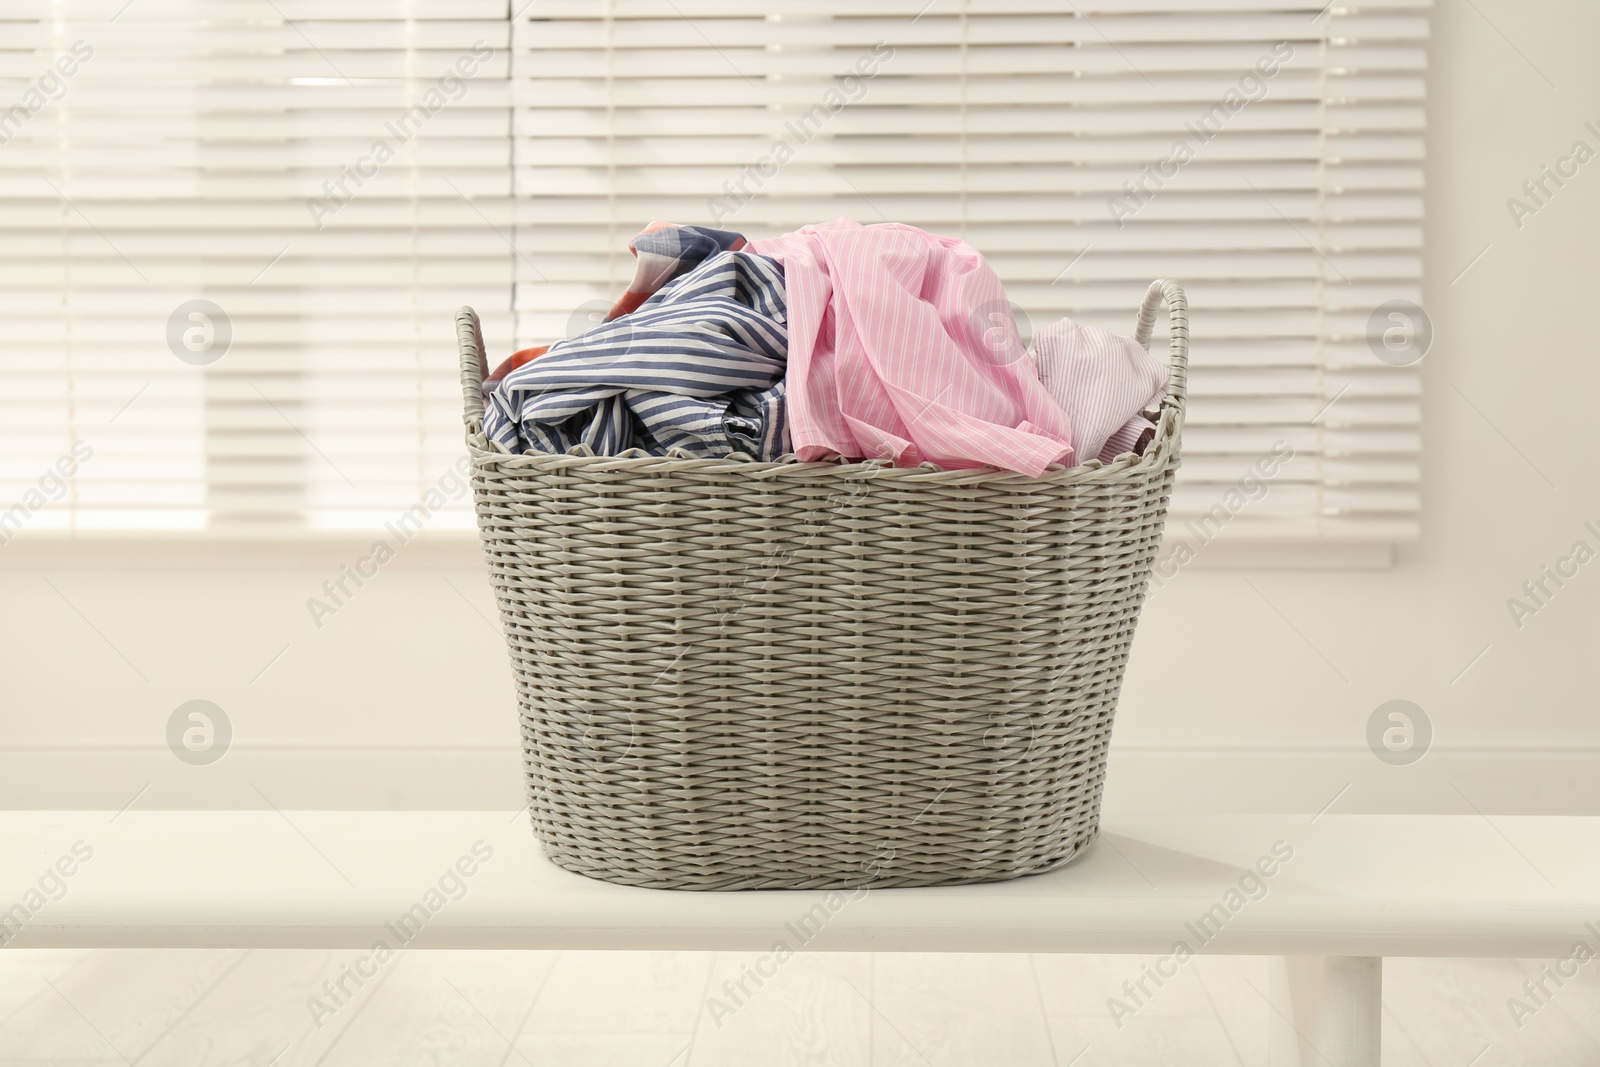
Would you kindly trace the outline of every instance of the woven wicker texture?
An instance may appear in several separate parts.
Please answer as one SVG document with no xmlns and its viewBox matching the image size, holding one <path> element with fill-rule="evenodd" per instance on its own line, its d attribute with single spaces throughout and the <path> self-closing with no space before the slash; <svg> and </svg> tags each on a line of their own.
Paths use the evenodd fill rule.
<svg viewBox="0 0 1600 1067">
<path fill-rule="evenodd" d="M 463 393 L 478 521 L 516 678 L 532 824 L 554 863 L 596 878 L 651 887 L 701 889 L 911 886 L 1003 879 L 1050 869 L 1071 860 L 1096 834 L 1112 717 L 1176 470 L 1186 383 L 1187 326 L 1183 290 L 1174 282 L 1155 282 L 1139 315 L 1137 338 L 1146 345 L 1162 298 L 1170 311 L 1171 379 L 1155 438 L 1145 454 L 1033 478 L 1005 472 L 898 469 L 884 465 L 505 453 L 481 436 L 483 347 L 476 314 L 464 307 L 458 314 Z"/>
</svg>

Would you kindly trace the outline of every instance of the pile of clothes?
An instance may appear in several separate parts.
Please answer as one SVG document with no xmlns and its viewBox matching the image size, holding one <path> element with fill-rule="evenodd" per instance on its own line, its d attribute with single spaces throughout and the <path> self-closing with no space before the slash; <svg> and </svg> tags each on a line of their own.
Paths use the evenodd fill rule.
<svg viewBox="0 0 1600 1067">
<path fill-rule="evenodd" d="M 1023 346 L 1002 284 L 980 254 L 964 242 L 900 224 L 862 225 L 842 218 L 763 241 L 704 227 L 654 223 L 629 244 L 637 260 L 635 278 L 601 324 L 577 337 L 513 354 L 486 379 L 484 433 L 510 451 L 673 454 L 712 458 L 743 454 L 757 460 L 888 459 L 898 466 L 991 467 L 1036 476 L 1055 464 L 1070 466 L 1142 450 L 1154 435 L 1153 410 L 1166 391 L 1167 370 L 1133 339 L 1062 318 Z"/>
</svg>

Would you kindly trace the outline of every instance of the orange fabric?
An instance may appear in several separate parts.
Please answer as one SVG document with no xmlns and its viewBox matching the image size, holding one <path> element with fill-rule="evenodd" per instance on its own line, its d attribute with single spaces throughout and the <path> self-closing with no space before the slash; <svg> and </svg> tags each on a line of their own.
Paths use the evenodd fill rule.
<svg viewBox="0 0 1600 1067">
<path fill-rule="evenodd" d="M 546 352 L 550 346 L 538 346 L 515 352 L 498 366 L 489 376 L 486 380 L 486 384 L 500 381 L 511 371 L 520 367 Z"/>
</svg>

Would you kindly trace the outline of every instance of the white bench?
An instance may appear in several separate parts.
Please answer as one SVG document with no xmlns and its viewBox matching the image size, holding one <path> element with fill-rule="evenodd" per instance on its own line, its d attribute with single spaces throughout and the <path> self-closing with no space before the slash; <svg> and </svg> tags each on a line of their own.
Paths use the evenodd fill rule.
<svg viewBox="0 0 1600 1067">
<path fill-rule="evenodd" d="M 167 947 L 521 948 L 728 950 L 753 952 L 756 972 L 776 971 L 783 950 L 1129 953 L 1157 955 L 1136 983 L 1106 993 L 1135 1011 L 1193 952 L 1274 956 L 1272 1063 L 1353 1067 L 1378 1064 L 1382 956 L 1560 957 L 1600 938 L 1600 817 L 1321 816 L 1124 817 L 1107 822 L 1100 840 L 1076 863 L 1047 875 L 977 886 L 842 893 L 810 892 L 697 893 L 644 890 L 592 881 L 560 870 L 543 858 L 523 815 L 504 812 L 342 812 L 314 811 L 20 812 L 0 813 L 0 942 L 13 947 Z"/>
</svg>

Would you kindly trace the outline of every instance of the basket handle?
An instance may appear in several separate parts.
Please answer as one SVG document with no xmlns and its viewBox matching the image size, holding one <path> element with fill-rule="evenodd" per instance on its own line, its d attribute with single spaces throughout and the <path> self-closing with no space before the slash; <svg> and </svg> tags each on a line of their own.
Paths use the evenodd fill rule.
<svg viewBox="0 0 1600 1067">
<path fill-rule="evenodd" d="M 472 307 L 464 306 L 458 309 L 456 320 L 460 365 L 460 376 L 463 394 L 463 419 L 469 434 L 481 433 L 484 410 L 482 383 L 488 372 L 479 318 Z"/>
<path fill-rule="evenodd" d="M 1168 311 L 1170 342 L 1168 397 L 1181 415 L 1187 395 L 1188 339 L 1187 305 L 1184 290 L 1176 280 L 1158 279 L 1151 284 L 1143 300 L 1138 317 L 1135 339 L 1148 350 L 1158 307 L 1164 302 Z"/>
</svg>

